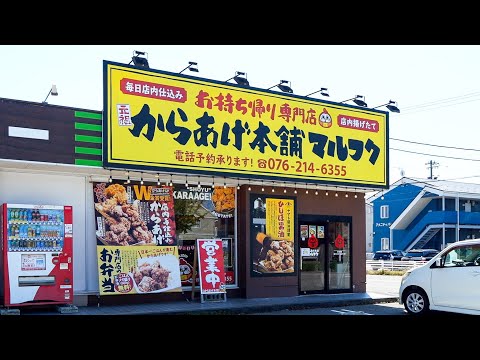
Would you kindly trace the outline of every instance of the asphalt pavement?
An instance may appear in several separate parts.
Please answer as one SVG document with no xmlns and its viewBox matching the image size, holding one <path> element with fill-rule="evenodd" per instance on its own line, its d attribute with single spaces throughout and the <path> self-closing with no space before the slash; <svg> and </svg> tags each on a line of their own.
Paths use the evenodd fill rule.
<svg viewBox="0 0 480 360">
<path fill-rule="evenodd" d="M 73 316 L 90 316 L 105 315 L 109 316 L 136 315 L 236 315 L 275 311 L 289 309 L 303 309 L 317 307 L 333 307 L 398 301 L 398 293 L 401 277 L 386 275 L 367 275 L 367 291 L 362 293 L 322 294 L 301 295 L 290 297 L 278 297 L 249 299 L 241 298 L 228 298 L 228 290 L 226 301 L 214 301 L 202 302 L 198 299 L 193 301 L 186 299 L 182 301 L 124 305 L 78 306 L 56 306 L 38 308 L 0 309 L 1 315 L 50 315 Z"/>
</svg>

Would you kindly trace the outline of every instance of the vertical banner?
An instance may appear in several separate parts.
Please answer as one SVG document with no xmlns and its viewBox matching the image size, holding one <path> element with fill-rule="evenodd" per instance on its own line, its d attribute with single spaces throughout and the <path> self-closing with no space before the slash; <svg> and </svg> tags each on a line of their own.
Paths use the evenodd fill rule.
<svg viewBox="0 0 480 360">
<path fill-rule="evenodd" d="M 295 275 L 295 200 L 286 198 L 268 197 L 256 195 L 252 195 L 250 203 L 252 211 L 251 224 L 251 246 L 252 276 L 279 275 Z"/>
<path fill-rule="evenodd" d="M 181 291 L 181 284 L 178 249 L 177 245 L 173 193 L 172 187 L 162 186 L 146 185 L 136 182 L 126 183 L 115 181 L 111 183 L 93 183 L 97 248 L 97 257 L 100 295 L 140 294 L 173 291 Z"/>
<path fill-rule="evenodd" d="M 205 294 L 226 293 L 226 285 L 224 265 L 223 249 L 222 246 L 223 242 L 222 239 L 197 239 L 198 260 L 200 280 L 201 294 Z"/>
<path fill-rule="evenodd" d="M 182 286 L 189 286 L 191 287 L 194 280 L 193 278 L 194 270 L 195 242 L 195 240 L 183 240 L 178 247 L 179 251 L 179 260 Z M 200 286 L 200 281 L 198 271 L 196 271 L 195 282 L 195 286 Z"/>
</svg>

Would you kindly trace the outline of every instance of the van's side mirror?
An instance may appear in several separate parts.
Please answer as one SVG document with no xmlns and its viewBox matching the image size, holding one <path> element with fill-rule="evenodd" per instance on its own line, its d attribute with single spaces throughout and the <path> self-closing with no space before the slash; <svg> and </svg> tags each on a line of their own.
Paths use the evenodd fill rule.
<svg viewBox="0 0 480 360">
<path fill-rule="evenodd" d="M 437 267 L 441 267 L 442 265 L 442 258 L 437 258 L 435 261 L 435 266 Z"/>
</svg>

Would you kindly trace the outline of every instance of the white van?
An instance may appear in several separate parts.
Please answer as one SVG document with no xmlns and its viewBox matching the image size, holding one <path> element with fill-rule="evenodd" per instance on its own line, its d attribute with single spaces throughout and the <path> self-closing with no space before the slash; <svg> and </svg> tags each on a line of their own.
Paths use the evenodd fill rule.
<svg viewBox="0 0 480 360">
<path fill-rule="evenodd" d="M 430 310 L 434 310 L 466 314 L 480 315 L 480 239 L 458 241 L 451 244 L 422 266 L 409 270 L 403 275 L 399 292 L 399 303 L 404 305 L 407 313 L 417 315 L 424 314 Z"/>
</svg>

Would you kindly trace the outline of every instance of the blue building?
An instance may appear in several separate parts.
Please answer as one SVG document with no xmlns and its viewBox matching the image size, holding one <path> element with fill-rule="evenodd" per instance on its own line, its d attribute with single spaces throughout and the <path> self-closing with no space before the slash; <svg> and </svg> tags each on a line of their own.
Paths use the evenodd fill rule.
<svg viewBox="0 0 480 360">
<path fill-rule="evenodd" d="M 440 250 L 450 243 L 469 238 L 480 238 L 480 184 L 474 184 L 439 180 L 410 178 L 404 177 L 391 185 L 389 190 L 381 191 L 366 200 L 373 205 L 373 251 L 389 249 L 397 249 L 405 251 L 420 248 L 432 248 Z"/>
</svg>

